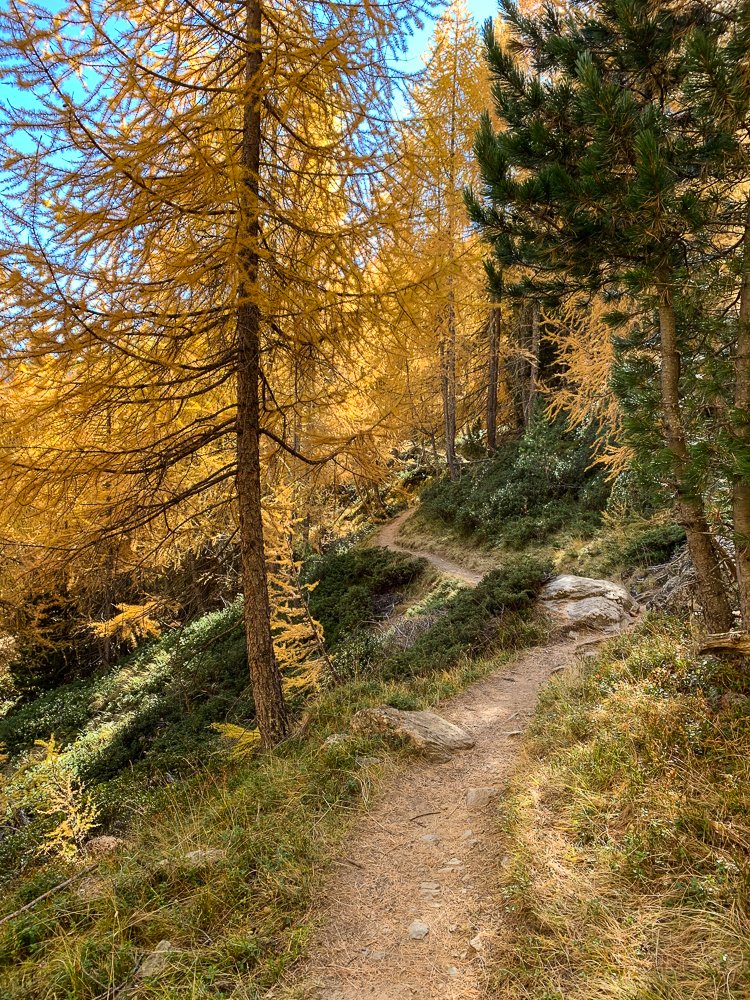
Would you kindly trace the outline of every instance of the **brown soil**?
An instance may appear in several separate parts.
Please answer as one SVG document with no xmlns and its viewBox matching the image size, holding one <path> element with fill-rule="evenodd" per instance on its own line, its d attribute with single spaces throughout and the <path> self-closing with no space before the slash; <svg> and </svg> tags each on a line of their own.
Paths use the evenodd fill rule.
<svg viewBox="0 0 750 1000">
<path fill-rule="evenodd" d="M 571 662 L 577 648 L 573 640 L 525 653 L 437 709 L 441 715 L 470 733 L 476 740 L 475 749 L 457 754 L 446 764 L 416 762 L 395 770 L 371 811 L 354 828 L 328 878 L 320 931 L 312 943 L 311 956 L 297 983 L 295 995 L 326 1000 L 383 1000 L 486 997 L 486 957 L 501 946 L 503 915 L 496 901 L 496 871 L 502 860 L 495 819 L 499 797 L 475 812 L 466 808 L 467 789 L 491 786 L 501 793 L 517 758 L 520 735 L 535 707 L 538 691 L 556 666 Z M 416 919 L 430 925 L 426 940 L 409 940 L 408 928 Z M 423 883 L 440 883 L 436 891 L 420 890 Z M 424 842 L 425 835 L 436 835 L 440 841 Z"/>
<path fill-rule="evenodd" d="M 329 874 L 319 916 L 321 929 L 312 941 L 309 960 L 283 988 L 276 987 L 268 996 L 293 996 L 313 1000 L 455 1000 L 488 997 L 487 958 L 502 948 L 504 913 L 496 894 L 497 868 L 504 863 L 496 824 L 497 806 L 517 759 L 521 735 L 535 707 L 539 689 L 557 668 L 568 663 L 593 642 L 581 643 L 566 639 L 544 648 L 526 651 L 436 710 L 446 719 L 460 726 L 477 740 L 474 749 L 456 754 L 447 764 L 416 761 L 397 767 L 380 779 L 381 791 L 369 813 L 354 826 Z M 475 585 L 482 576 L 429 553 L 419 551 L 435 567 Z M 406 551 L 395 539 L 410 510 L 380 530 L 376 543 L 397 551 Z M 498 795 L 480 810 L 467 809 L 468 788 L 495 788 Z M 417 919 L 430 927 L 424 940 L 411 940 L 408 927 Z"/>
</svg>

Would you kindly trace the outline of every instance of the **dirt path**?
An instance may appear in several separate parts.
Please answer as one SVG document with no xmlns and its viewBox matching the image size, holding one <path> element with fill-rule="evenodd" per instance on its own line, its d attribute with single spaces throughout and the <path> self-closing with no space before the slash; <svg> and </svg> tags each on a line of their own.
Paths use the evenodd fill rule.
<svg viewBox="0 0 750 1000">
<path fill-rule="evenodd" d="M 539 690 L 557 667 L 571 662 L 582 645 L 568 640 L 526 652 L 436 710 L 475 738 L 475 749 L 455 754 L 449 762 L 438 764 L 418 761 L 399 768 L 385 779 L 383 790 L 371 811 L 356 824 L 328 877 L 320 930 L 312 942 L 310 959 L 286 992 L 277 989 L 268 995 L 321 1000 L 462 1000 L 487 997 L 486 959 L 502 941 L 503 911 L 494 908 L 497 868 L 503 863 L 495 819 L 504 786 L 517 759 L 520 736 L 534 710 Z M 399 528 L 412 511 L 405 511 L 379 531 L 376 543 L 396 551 L 425 556 L 436 568 L 476 585 L 482 576 L 432 555 L 403 548 L 395 542 Z M 493 788 L 493 797 L 482 808 L 468 809 L 467 792 L 470 788 Z M 411 939 L 408 928 L 417 920 L 430 928 L 423 940 Z"/>
<path fill-rule="evenodd" d="M 424 551 L 414 551 L 398 544 L 396 539 L 402 525 L 414 511 L 410 508 L 400 514 L 381 529 L 375 537 L 374 544 L 401 553 L 425 558 L 432 565 L 443 573 L 455 576 L 472 585 L 478 584 L 482 578 L 482 574 L 467 569 L 457 564 Z"/>
<path fill-rule="evenodd" d="M 447 764 L 412 763 L 395 774 L 370 813 L 357 824 L 329 878 L 322 930 L 313 942 L 312 956 L 294 995 L 325 1000 L 424 1000 L 477 998 L 486 996 L 485 961 L 502 934 L 502 914 L 492 909 L 499 848 L 494 820 L 498 799 L 477 810 L 469 811 L 466 800 L 468 788 L 491 787 L 501 791 L 517 757 L 520 735 L 534 709 L 539 689 L 557 666 L 572 661 L 577 643 L 569 641 L 527 652 L 438 709 L 441 715 L 468 731 L 476 740 L 475 749 L 455 755 Z M 430 926 L 425 940 L 411 940 L 408 929 L 415 919 Z"/>
</svg>

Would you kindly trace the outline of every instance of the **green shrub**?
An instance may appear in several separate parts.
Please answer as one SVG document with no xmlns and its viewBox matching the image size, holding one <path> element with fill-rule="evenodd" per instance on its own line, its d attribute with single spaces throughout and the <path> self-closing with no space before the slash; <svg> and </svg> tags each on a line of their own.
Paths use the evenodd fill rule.
<svg viewBox="0 0 750 1000">
<path fill-rule="evenodd" d="M 684 528 L 676 523 L 645 530 L 635 538 L 620 546 L 617 554 L 620 560 L 628 565 L 639 565 L 658 564 L 668 561 L 674 553 L 675 549 L 686 541 L 686 534 Z"/>
<path fill-rule="evenodd" d="M 533 558 L 523 557 L 507 563 L 503 568 L 492 571 L 474 588 L 459 591 L 447 604 L 445 614 L 407 650 L 396 654 L 390 658 L 384 670 L 385 677 L 422 676 L 453 667 L 462 654 L 476 652 L 489 645 L 498 645 L 494 641 L 506 618 L 519 615 L 523 620 L 548 573 L 548 566 Z M 515 630 L 509 628 L 508 636 Z"/>
<path fill-rule="evenodd" d="M 427 565 L 426 560 L 392 552 L 383 548 L 370 548 L 336 553 L 312 558 L 303 568 L 302 579 L 305 584 L 317 583 L 309 598 L 310 612 L 323 626 L 327 646 L 332 649 L 345 635 L 352 634 L 374 618 L 371 600 L 374 596 L 388 593 L 413 581 L 422 573 Z"/>
<path fill-rule="evenodd" d="M 583 534 L 591 534 L 598 525 L 610 491 L 605 472 L 592 467 L 593 449 L 596 439 L 595 427 L 569 429 L 561 418 L 549 424 L 541 416 L 521 439 L 504 444 L 491 460 L 463 474 L 458 482 L 441 479 L 430 484 L 420 494 L 422 518 L 454 529 L 460 536 L 493 543 L 504 541 L 510 548 L 519 548 L 533 540 L 543 540 L 572 524 Z"/>
</svg>

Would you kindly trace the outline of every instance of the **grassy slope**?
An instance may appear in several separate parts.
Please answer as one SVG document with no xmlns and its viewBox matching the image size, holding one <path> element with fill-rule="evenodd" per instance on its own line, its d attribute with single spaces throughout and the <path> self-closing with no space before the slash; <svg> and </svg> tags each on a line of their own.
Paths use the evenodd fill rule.
<svg viewBox="0 0 750 1000">
<path fill-rule="evenodd" d="M 432 590 L 403 570 L 410 561 L 394 555 L 390 571 L 377 553 L 372 557 L 343 558 L 327 566 L 332 630 L 351 612 L 354 596 L 369 615 L 362 593 L 397 583 L 406 600 L 413 592 L 415 615 L 447 610 L 438 620 L 440 657 L 435 657 L 428 631 L 407 653 L 362 637 L 336 643 L 348 682 L 296 707 L 303 714 L 303 733 L 269 754 L 238 761 L 230 759 L 207 724 L 231 711 L 238 722 L 250 710 L 246 685 L 233 668 L 240 608 L 229 609 L 143 648 L 113 671 L 48 694 L 4 720 L 4 734 L 17 753 L 54 729 L 64 748 L 63 759 L 87 776 L 106 828 L 125 838 L 116 851 L 94 859 L 96 870 L 0 928 L 0 998 L 58 998 L 92 1000 L 129 981 L 141 957 L 166 938 L 176 949 L 160 977 L 131 983 L 131 997 L 258 997 L 303 950 L 310 931 L 310 911 L 321 873 L 349 825 L 401 751 L 380 739 L 355 736 L 328 746 L 327 736 L 347 731 L 349 718 L 356 710 L 385 702 L 409 709 L 435 705 L 500 663 L 514 647 L 543 639 L 544 632 L 531 613 L 529 599 L 543 571 L 527 562 L 473 591 L 447 591 L 434 577 Z M 13 832 L 0 845 L 6 915 L 81 869 L 82 859 L 45 858 L 39 851 L 50 822 L 32 812 L 32 823 Z M 206 848 L 221 851 L 210 863 L 195 868 L 185 855 Z"/>
<path fill-rule="evenodd" d="M 497 997 L 584 1000 L 607 996 L 643 1000 L 747 996 L 750 992 L 750 705 L 750 676 L 714 661 L 697 659 L 689 629 L 683 621 L 651 616 L 634 637 L 627 636 L 609 643 L 597 660 L 572 666 L 545 689 L 525 741 L 524 758 L 499 812 L 499 833 L 504 839 L 505 861 L 498 874 L 504 952 L 493 962 L 492 979 Z"/>
</svg>

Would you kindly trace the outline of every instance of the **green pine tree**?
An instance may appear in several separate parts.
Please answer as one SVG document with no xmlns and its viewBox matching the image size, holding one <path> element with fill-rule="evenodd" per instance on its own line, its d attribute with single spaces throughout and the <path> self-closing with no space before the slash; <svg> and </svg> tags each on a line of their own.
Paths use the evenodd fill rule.
<svg viewBox="0 0 750 1000">
<path fill-rule="evenodd" d="M 485 27 L 486 55 L 494 81 L 493 96 L 501 130 L 495 130 L 485 115 L 474 143 L 485 186 L 479 197 L 468 191 L 467 201 L 474 220 L 490 243 L 496 263 L 489 276 L 508 266 L 520 266 L 540 292 L 554 298 L 580 288 L 625 293 L 638 302 L 645 316 L 641 346 L 656 354 L 659 379 L 658 429 L 665 472 L 687 534 L 707 624 L 712 631 L 726 631 L 733 621 L 701 495 L 709 474 L 704 443 L 693 439 L 683 401 L 683 380 L 695 353 L 693 329 L 681 319 L 691 311 L 682 305 L 692 297 L 691 281 L 711 257 L 711 228 L 719 202 L 701 123 L 692 120 L 683 98 L 692 60 L 686 43 L 698 30 L 707 38 L 722 37 L 727 22 L 702 4 L 616 0 L 564 15 L 550 8 L 535 17 L 524 17 L 510 1 L 501 4 L 513 40 L 501 48 L 488 21 Z M 657 336 L 649 343 L 648 316 L 652 316 Z"/>
</svg>

